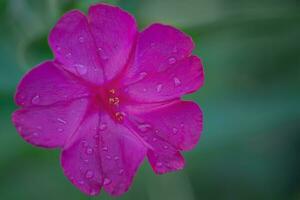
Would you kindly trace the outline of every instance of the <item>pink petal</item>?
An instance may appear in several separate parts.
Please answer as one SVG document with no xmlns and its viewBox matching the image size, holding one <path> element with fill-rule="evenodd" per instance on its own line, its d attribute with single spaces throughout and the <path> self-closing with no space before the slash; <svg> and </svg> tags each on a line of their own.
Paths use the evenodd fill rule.
<svg viewBox="0 0 300 200">
<path fill-rule="evenodd" d="M 100 58 L 95 41 L 91 33 L 87 18 L 84 15 L 84 14 L 77 10 L 73 10 L 65 14 L 58 22 L 52 30 L 49 36 L 49 42 L 50 46 L 54 53 L 57 60 L 62 63 L 65 69 L 88 81 L 96 84 L 100 84 L 104 82 L 103 71 L 103 62 Z"/>
<path fill-rule="evenodd" d="M 147 139 L 147 141 L 151 146 L 156 145 L 159 140 L 165 141 L 170 145 L 174 147 L 178 150 L 190 150 L 195 147 L 195 146 L 199 140 L 202 131 L 203 125 L 203 119 L 202 112 L 197 104 L 193 102 L 183 101 L 177 101 L 167 104 L 160 104 L 154 105 L 152 104 L 145 106 L 140 105 L 136 106 L 129 106 L 126 108 L 128 115 L 136 130 L 141 136 Z"/>
<path fill-rule="evenodd" d="M 160 151 L 157 150 L 153 151 L 149 150 L 147 154 L 149 162 L 150 162 L 151 166 L 155 173 L 160 174 L 168 173 L 171 172 L 183 169 L 184 167 L 185 162 L 183 157 L 182 156 L 178 151 L 175 151 L 172 149 L 168 150 Z"/>
<path fill-rule="evenodd" d="M 15 96 L 15 100 L 18 105 L 23 106 L 27 106 L 48 105 L 56 103 L 62 101 L 69 101 L 73 99 L 82 97 L 88 95 L 88 88 L 81 84 L 68 73 L 60 69 L 59 69 L 58 65 L 50 61 L 47 61 L 34 68 L 26 74 L 19 85 Z"/>
<path fill-rule="evenodd" d="M 163 71 L 150 74 L 143 79 L 127 87 L 126 90 L 129 96 L 133 99 L 137 101 L 143 102 L 164 101 L 181 97 L 185 94 L 194 92 L 198 90 L 202 85 L 204 80 L 203 69 L 201 62 L 199 58 L 195 56 L 191 56 L 175 63 L 174 63 L 172 67 L 167 68 Z"/>
<path fill-rule="evenodd" d="M 97 136 L 98 133 L 99 117 L 98 113 L 87 115 L 78 127 L 77 131 L 73 133 L 70 139 L 67 143 L 61 155 L 61 163 L 65 174 L 72 183 L 83 192 L 89 195 L 96 195 L 100 192 L 102 185 L 103 180 L 101 167 L 99 147 L 99 139 Z"/>
<path fill-rule="evenodd" d="M 139 36 L 133 62 L 131 64 L 128 73 L 126 77 L 123 81 L 123 84 L 127 85 L 131 83 L 141 79 L 147 75 L 152 76 L 153 73 L 162 72 L 169 68 L 173 68 L 174 64 L 179 61 L 190 56 L 194 47 L 194 45 L 191 37 L 188 36 L 179 30 L 170 26 L 159 24 L 154 24 L 144 30 Z"/>
<path fill-rule="evenodd" d="M 124 68 L 126 63 L 128 59 L 137 34 L 137 28 L 135 20 L 133 16 L 117 7 L 105 4 L 97 4 L 89 8 L 89 14 L 88 14 L 91 31 L 95 39 L 96 44 L 98 48 L 99 54 L 103 61 L 106 80 L 110 80 Z"/>
<path fill-rule="evenodd" d="M 66 102 L 53 105 L 49 106 L 41 106 L 35 107 L 23 108 L 13 113 L 13 122 L 21 136 L 28 142 L 34 145 L 49 148 L 62 147 L 69 135 L 73 133 L 77 127 L 86 110 L 88 104 L 87 100 L 82 99 L 71 102 Z"/>
<path fill-rule="evenodd" d="M 112 195 L 117 196 L 122 194 L 127 191 L 131 184 L 134 176 L 139 166 L 145 157 L 146 149 L 142 143 L 126 128 L 122 125 L 115 122 L 107 115 L 103 113 L 101 120 L 100 129 L 101 130 L 100 134 L 101 142 L 100 141 L 101 149 L 101 159 L 103 171 L 104 180 L 103 184 L 106 191 Z"/>
</svg>

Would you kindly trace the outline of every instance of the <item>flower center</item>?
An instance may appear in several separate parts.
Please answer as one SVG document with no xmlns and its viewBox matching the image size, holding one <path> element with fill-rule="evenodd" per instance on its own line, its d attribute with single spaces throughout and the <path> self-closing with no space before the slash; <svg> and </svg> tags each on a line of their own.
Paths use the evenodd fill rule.
<svg viewBox="0 0 300 200">
<path fill-rule="evenodd" d="M 95 93 L 94 104 L 95 106 L 100 108 L 100 110 L 104 111 L 110 114 L 110 115 L 116 122 L 121 123 L 124 121 L 125 114 L 124 113 L 120 111 L 121 98 L 121 94 L 115 89 L 113 88 L 109 88 L 111 89 L 97 89 Z"/>
</svg>

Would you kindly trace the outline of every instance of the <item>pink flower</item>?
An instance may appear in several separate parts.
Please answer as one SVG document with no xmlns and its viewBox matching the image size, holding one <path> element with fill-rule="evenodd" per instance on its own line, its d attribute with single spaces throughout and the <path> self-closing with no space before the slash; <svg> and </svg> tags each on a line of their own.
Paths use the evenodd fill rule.
<svg viewBox="0 0 300 200">
<path fill-rule="evenodd" d="M 64 173 L 73 184 L 83 192 L 89 195 L 97 195 L 103 187 L 110 195 L 120 195 L 127 191 L 131 184 L 136 171 L 146 155 L 155 173 L 160 174 L 182 169 L 185 161 L 179 151 L 191 150 L 198 142 L 202 128 L 202 113 L 197 104 L 189 101 L 181 101 L 181 95 L 194 92 L 202 86 L 204 78 L 202 65 L 200 59 L 192 54 L 194 47 L 191 37 L 170 26 L 155 23 L 139 33 L 134 18 L 126 12 L 116 7 L 105 4 L 98 4 L 90 7 L 87 16 L 77 10 L 70 11 L 61 18 L 51 32 L 49 38 L 49 44 L 56 58 L 52 61 L 46 61 L 34 68 L 25 75 L 18 87 L 15 98 L 16 104 L 23 107 L 13 114 L 13 121 L 20 135 L 28 142 L 34 145 L 47 148 L 62 148 L 61 163 Z"/>
</svg>

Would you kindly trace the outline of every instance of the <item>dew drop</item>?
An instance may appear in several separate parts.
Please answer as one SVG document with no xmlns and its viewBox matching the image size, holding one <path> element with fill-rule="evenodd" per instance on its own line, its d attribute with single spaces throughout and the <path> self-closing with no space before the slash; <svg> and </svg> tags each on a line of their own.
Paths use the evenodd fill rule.
<svg viewBox="0 0 300 200">
<path fill-rule="evenodd" d="M 84 37 L 80 36 L 82 37 L 79 37 L 79 42 L 82 43 L 84 42 Z"/>
<path fill-rule="evenodd" d="M 104 185 L 108 185 L 112 182 L 109 178 L 105 178 L 103 183 Z"/>
<path fill-rule="evenodd" d="M 154 137 L 152 140 L 154 142 L 158 141 L 156 140 L 158 139 Z"/>
<path fill-rule="evenodd" d="M 172 57 L 168 59 L 168 63 L 171 64 L 172 64 L 176 63 L 176 59 L 173 57 Z"/>
<path fill-rule="evenodd" d="M 94 172 L 90 170 L 87 170 L 85 174 L 85 176 L 88 180 L 89 179 L 93 178 L 94 174 Z"/>
<path fill-rule="evenodd" d="M 163 146 L 164 149 L 168 149 L 168 146 L 166 145 Z"/>
<path fill-rule="evenodd" d="M 116 156 L 115 155 L 114 160 L 119 160 L 119 158 L 120 157 Z"/>
<path fill-rule="evenodd" d="M 105 123 L 101 123 L 99 127 L 100 132 L 101 131 L 103 131 L 107 128 L 107 124 Z"/>
<path fill-rule="evenodd" d="M 111 158 L 111 156 L 107 155 L 106 154 L 106 157 L 109 161 Z"/>
<path fill-rule="evenodd" d="M 141 72 L 139 75 L 139 79 L 141 80 L 145 78 L 148 74 L 145 72 Z"/>
<path fill-rule="evenodd" d="M 67 53 L 66 56 L 66 58 L 70 59 L 68 58 L 70 58 L 72 54 L 71 53 Z"/>
<path fill-rule="evenodd" d="M 77 71 L 79 75 L 85 75 L 87 72 L 87 67 L 83 65 L 79 64 L 75 64 L 77 65 L 73 65 L 75 66 L 76 70 Z"/>
<path fill-rule="evenodd" d="M 93 136 L 95 140 L 96 138 L 96 141 L 99 137 L 99 135 L 97 134 Z"/>
<path fill-rule="evenodd" d="M 88 145 L 86 140 L 84 140 L 80 143 L 82 143 L 82 146 L 86 148 Z"/>
<path fill-rule="evenodd" d="M 178 50 L 176 46 L 173 48 L 173 53 L 177 53 Z"/>
<path fill-rule="evenodd" d="M 157 85 L 156 91 L 159 93 L 160 92 L 161 92 L 163 86 L 164 85 L 161 84 Z"/>
<path fill-rule="evenodd" d="M 174 127 L 173 129 L 173 133 L 176 134 L 177 134 L 178 130 L 178 129 Z"/>
<path fill-rule="evenodd" d="M 81 186 L 82 184 L 83 186 L 84 182 L 83 180 L 79 180 L 78 182 Z"/>
<path fill-rule="evenodd" d="M 93 149 L 89 147 L 86 149 L 86 153 L 89 154 L 89 155 L 93 153 Z"/>
<path fill-rule="evenodd" d="M 156 165 L 157 167 L 161 167 L 163 164 L 161 162 L 157 162 Z"/>
<path fill-rule="evenodd" d="M 59 53 L 61 51 L 61 47 L 57 45 L 56 49 Z"/>
<path fill-rule="evenodd" d="M 32 104 L 38 104 L 40 101 L 40 97 L 41 96 L 37 95 L 33 97 L 32 100 Z"/>
<path fill-rule="evenodd" d="M 181 81 L 176 77 L 174 77 L 174 82 L 175 86 L 177 86 L 181 85 Z"/>
<path fill-rule="evenodd" d="M 31 135 L 33 135 L 35 137 L 39 136 L 39 133 L 35 132 Z"/>
<path fill-rule="evenodd" d="M 64 131 L 64 129 L 60 128 L 59 127 L 58 132 L 60 132 L 60 133 Z"/>
<path fill-rule="evenodd" d="M 145 132 L 152 127 L 151 126 L 150 124 L 142 124 L 138 126 L 138 127 L 141 132 Z"/>
<path fill-rule="evenodd" d="M 68 123 L 64 120 L 60 118 L 57 118 L 57 121 L 63 124 L 64 124 Z"/>
<path fill-rule="evenodd" d="M 93 188 L 93 189 L 90 190 L 89 194 L 92 196 L 96 195 L 98 192 L 97 190 Z"/>
<path fill-rule="evenodd" d="M 124 169 L 120 169 L 119 171 L 119 175 L 122 175 L 124 173 Z"/>
<path fill-rule="evenodd" d="M 108 151 L 108 148 L 107 147 L 103 147 L 102 150 L 104 151 Z"/>
</svg>

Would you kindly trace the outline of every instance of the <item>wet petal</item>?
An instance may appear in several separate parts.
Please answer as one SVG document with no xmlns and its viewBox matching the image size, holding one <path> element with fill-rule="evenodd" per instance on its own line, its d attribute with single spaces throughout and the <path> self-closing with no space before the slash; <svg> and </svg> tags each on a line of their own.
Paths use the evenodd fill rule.
<svg viewBox="0 0 300 200">
<path fill-rule="evenodd" d="M 102 172 L 100 159 L 99 146 L 99 139 L 97 138 L 99 121 L 99 115 L 96 113 L 85 117 L 78 128 L 73 134 L 66 144 L 61 155 L 61 163 L 65 174 L 72 183 L 83 192 L 89 195 L 96 195 L 100 192 L 102 185 L 103 180 L 102 177 Z"/>
<path fill-rule="evenodd" d="M 102 59 L 105 73 L 106 80 L 110 80 L 114 77 L 124 68 L 129 56 L 137 34 L 137 28 L 135 20 L 133 16 L 117 7 L 105 4 L 98 4 L 90 7 L 88 16 L 92 34 L 93 34 L 98 49 L 97 49 L 101 59 Z"/>
<path fill-rule="evenodd" d="M 107 115 L 103 114 L 101 118 L 100 130 L 101 146 L 101 159 L 103 170 L 104 181 L 103 184 L 106 191 L 112 195 L 117 196 L 122 194 L 127 191 L 132 183 L 135 174 L 138 168 L 145 157 L 146 149 L 142 143 L 129 130 L 122 125 L 115 122 Z"/>
<path fill-rule="evenodd" d="M 164 71 L 169 68 L 171 68 L 179 61 L 190 56 L 194 47 L 191 37 L 188 36 L 179 30 L 170 26 L 159 24 L 154 24 L 144 30 L 140 35 L 137 41 L 137 45 L 133 61 L 128 69 L 128 73 L 123 80 L 123 85 L 128 85 L 147 76 L 147 75 L 152 76 L 151 74 Z"/>
<path fill-rule="evenodd" d="M 88 101 L 84 99 L 76 100 L 72 102 L 66 102 L 54 105 L 48 106 L 41 106 L 37 107 L 23 108 L 17 111 L 13 115 L 13 122 L 21 136 L 28 142 L 34 145 L 44 147 L 50 148 L 63 147 L 67 139 L 75 130 L 78 126 L 87 108 Z"/>
<path fill-rule="evenodd" d="M 177 101 L 166 104 L 155 104 L 143 106 L 144 105 L 128 106 L 126 109 L 132 123 L 136 130 L 142 137 L 147 139 L 147 141 L 151 146 L 156 145 L 158 140 L 162 140 L 166 142 L 170 145 L 174 147 L 178 150 L 190 150 L 195 147 L 195 146 L 199 140 L 202 131 L 203 125 L 203 119 L 202 112 L 197 104 L 193 102 L 183 101 Z"/>
<path fill-rule="evenodd" d="M 149 150 L 147 154 L 149 162 L 150 162 L 151 166 L 155 173 L 160 174 L 168 173 L 171 172 L 183 169 L 184 167 L 185 162 L 183 157 L 178 151 L 174 151 L 176 150 L 169 148 L 171 149 L 160 151 L 157 150 L 157 149 L 154 151 Z"/>
<path fill-rule="evenodd" d="M 97 48 L 94 37 L 91 33 L 87 18 L 84 14 L 77 10 L 74 10 L 67 13 L 60 19 L 52 30 L 49 36 L 49 43 L 51 48 L 54 53 L 56 60 L 62 63 L 64 68 L 69 71 L 73 73 L 77 76 L 83 79 L 96 84 L 100 84 L 104 82 L 103 71 L 103 63 L 99 56 L 97 52 Z"/>
<path fill-rule="evenodd" d="M 68 73 L 60 69 L 59 69 L 58 65 L 50 61 L 47 61 L 34 68 L 26 74 L 18 86 L 15 98 L 16 103 L 21 106 L 28 106 L 47 105 L 56 103 L 62 101 L 69 101 L 89 94 L 88 89 L 77 80 Z"/>
<path fill-rule="evenodd" d="M 185 94 L 194 92 L 198 90 L 202 85 L 204 80 L 203 68 L 201 62 L 199 58 L 195 56 L 190 57 L 185 59 L 177 62 L 172 67 L 165 70 L 161 72 L 157 72 L 152 74 L 149 74 L 139 81 L 134 84 L 129 85 L 125 90 L 129 96 L 133 99 L 137 101 L 144 102 L 155 102 L 164 101 L 172 99 L 179 98 Z"/>
</svg>

